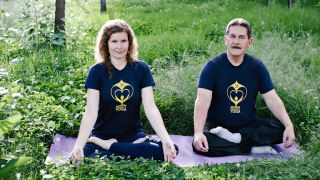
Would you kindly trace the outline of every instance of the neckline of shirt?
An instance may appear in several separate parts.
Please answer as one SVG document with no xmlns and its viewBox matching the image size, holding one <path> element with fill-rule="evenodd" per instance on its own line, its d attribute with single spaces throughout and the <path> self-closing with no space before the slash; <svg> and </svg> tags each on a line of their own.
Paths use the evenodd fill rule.
<svg viewBox="0 0 320 180">
<path fill-rule="evenodd" d="M 226 57 L 227 62 L 231 67 L 236 68 L 237 68 L 237 69 L 242 67 L 242 65 L 243 67 L 246 62 L 247 60 L 247 54 L 244 55 L 243 60 L 244 61 L 240 62 L 242 63 L 237 66 L 233 65 L 229 60 L 227 54 L 228 53 L 224 53 L 225 59 Z"/>
<path fill-rule="evenodd" d="M 121 71 L 120 72 L 125 70 L 127 68 L 128 64 L 128 61 L 125 66 L 121 69 L 119 69 L 112 64 L 113 68 L 117 71 Z"/>
</svg>

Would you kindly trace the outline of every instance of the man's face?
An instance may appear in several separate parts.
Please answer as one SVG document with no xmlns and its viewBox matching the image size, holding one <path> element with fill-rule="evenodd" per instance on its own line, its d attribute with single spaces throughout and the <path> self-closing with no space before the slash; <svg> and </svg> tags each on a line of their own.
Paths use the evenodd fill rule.
<svg viewBox="0 0 320 180">
<path fill-rule="evenodd" d="M 231 57 L 236 59 L 237 58 L 241 57 L 242 58 L 246 51 L 252 43 L 252 38 L 248 38 L 247 31 L 247 30 L 245 27 L 237 25 L 233 26 L 232 25 L 229 29 L 229 33 L 226 35 L 224 37 L 225 44 L 228 52 Z"/>
</svg>

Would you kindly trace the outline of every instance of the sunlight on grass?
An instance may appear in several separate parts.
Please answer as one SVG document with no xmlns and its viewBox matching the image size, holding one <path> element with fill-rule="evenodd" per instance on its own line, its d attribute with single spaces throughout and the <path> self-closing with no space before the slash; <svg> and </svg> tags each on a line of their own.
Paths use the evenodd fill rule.
<svg viewBox="0 0 320 180">
<path fill-rule="evenodd" d="M 53 0 L 36 1 L 32 0 L 23 1 L 19 8 L 14 6 L 21 13 L 13 14 L 11 1 L 0 0 L 1 31 L 0 42 L 0 118 L 5 119 L 17 113 L 21 114 L 22 118 L 14 129 L 0 139 L 0 154 L 11 154 L 15 156 L 28 156 L 34 159 L 28 166 L 22 166 L 9 174 L 9 178 L 33 179 L 48 178 L 77 179 L 81 178 L 94 179 L 118 178 L 137 179 L 313 179 L 319 178 L 320 154 L 320 116 L 319 112 L 320 102 L 320 56 L 320 28 L 319 7 L 311 5 L 312 1 L 299 1 L 300 4 L 288 10 L 284 2 L 272 1 L 268 7 L 259 0 L 217 0 L 213 1 L 197 0 L 137 0 L 131 1 L 117 0 L 107 1 L 107 14 L 100 14 L 100 0 L 66 1 L 66 24 L 67 44 L 65 48 L 55 48 L 52 43 L 53 35 Z M 251 23 L 253 30 L 254 45 L 249 49 L 249 53 L 262 60 L 269 70 L 277 91 L 284 102 L 295 126 L 299 143 L 304 151 L 304 157 L 294 157 L 289 160 L 260 160 L 244 163 L 180 168 L 170 163 L 161 163 L 151 160 L 139 159 L 134 161 L 126 160 L 121 161 L 98 159 L 91 159 L 85 164 L 77 166 L 71 164 L 61 165 L 43 165 L 54 135 L 58 133 L 70 136 L 77 136 L 85 104 L 86 95 L 83 86 L 89 69 L 95 62 L 93 53 L 96 35 L 102 25 L 109 19 L 118 18 L 126 20 L 133 28 L 138 38 L 140 58 L 149 64 L 156 82 L 155 91 L 156 102 L 164 119 L 165 124 L 170 134 L 193 135 L 193 110 L 198 74 L 205 62 L 225 50 L 223 39 L 224 29 L 228 21 L 240 15 Z M 270 114 L 260 96 L 257 102 L 257 109 L 262 116 L 268 117 Z M 144 128 L 150 133 L 154 133 L 143 114 Z"/>
</svg>

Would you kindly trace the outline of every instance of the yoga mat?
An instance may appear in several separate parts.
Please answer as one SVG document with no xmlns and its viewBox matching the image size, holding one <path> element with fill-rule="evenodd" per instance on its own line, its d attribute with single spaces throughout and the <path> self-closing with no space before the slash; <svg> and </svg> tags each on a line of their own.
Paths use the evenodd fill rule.
<svg viewBox="0 0 320 180">
<path fill-rule="evenodd" d="M 179 148 L 179 152 L 178 156 L 174 159 L 173 163 L 181 167 L 185 167 L 196 166 L 206 164 L 212 165 L 212 164 L 235 163 L 248 161 L 259 158 L 278 159 L 287 159 L 291 156 L 296 155 L 302 155 L 302 152 L 298 148 L 297 144 L 295 144 L 289 148 L 284 148 L 282 144 L 277 144 L 272 147 L 279 153 L 277 154 L 258 154 L 240 155 L 217 157 L 208 157 L 199 155 L 193 152 L 191 142 L 192 144 L 192 137 L 190 136 L 170 135 L 173 141 Z M 72 150 L 76 140 L 76 138 L 68 137 L 58 134 L 57 133 L 53 140 L 53 144 L 51 145 L 49 153 L 46 159 L 45 163 L 51 162 L 58 163 L 64 163 L 68 158 Z"/>
<path fill-rule="evenodd" d="M 272 146 L 279 154 L 260 154 L 238 155 L 229 156 L 215 157 L 208 157 L 197 154 L 193 152 L 191 142 L 192 144 L 193 137 L 189 136 L 171 135 L 172 139 L 179 148 L 179 152 L 178 156 L 174 159 L 173 163 L 181 167 L 185 167 L 196 166 L 206 164 L 212 165 L 213 164 L 236 163 L 248 161 L 253 160 L 258 158 L 279 159 L 287 159 L 291 156 L 296 155 L 302 155 L 302 152 L 298 148 L 297 144 L 295 144 L 289 148 L 284 148 L 282 144 L 277 144 Z"/>
</svg>

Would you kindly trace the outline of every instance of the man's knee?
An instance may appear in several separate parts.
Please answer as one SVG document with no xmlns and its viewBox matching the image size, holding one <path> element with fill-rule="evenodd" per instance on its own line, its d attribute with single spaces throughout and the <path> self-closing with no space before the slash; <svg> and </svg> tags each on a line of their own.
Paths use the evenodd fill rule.
<svg viewBox="0 0 320 180">
<path fill-rule="evenodd" d="M 176 151 L 176 155 L 178 155 L 179 151 L 179 147 L 175 144 L 174 145 Z"/>
<path fill-rule="evenodd" d="M 217 157 L 230 155 L 239 154 L 238 148 L 236 144 L 223 139 L 216 135 L 211 133 L 208 131 L 204 131 L 204 135 L 206 136 L 208 143 L 208 148 L 209 148 L 207 152 L 203 152 L 198 150 L 192 145 L 193 151 L 198 154 L 205 156 L 212 157 Z"/>
</svg>

